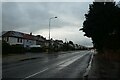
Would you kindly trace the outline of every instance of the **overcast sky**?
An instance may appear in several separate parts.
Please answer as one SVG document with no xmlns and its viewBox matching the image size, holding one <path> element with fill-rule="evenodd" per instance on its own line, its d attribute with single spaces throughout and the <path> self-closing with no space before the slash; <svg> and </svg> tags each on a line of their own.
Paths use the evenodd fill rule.
<svg viewBox="0 0 120 80">
<path fill-rule="evenodd" d="M 55 39 L 59 39 L 65 41 L 65 37 L 67 40 L 68 41 L 72 41 L 75 43 L 87 46 L 92 46 L 92 42 L 91 39 L 88 38 L 84 36 L 83 37 L 84 33 L 78 29 L 82 28 L 83 24 L 84 19 L 85 21 L 84 14 L 88 12 L 90 2 L 3 2 L 2 5 L 2 30 L 5 31 L 10 30 L 17 31 L 21 32 L 28 33 L 32 32 L 34 35 L 41 35 L 47 38 L 48 39 L 48 31 L 49 18 L 56 16 L 59 18 L 53 19 L 51 21 L 51 36 L 55 41 Z"/>
<path fill-rule="evenodd" d="M 2 25 L 2 30 L 5 31 L 11 30 L 25 33 L 29 33 L 31 32 L 35 35 L 41 35 L 47 38 L 48 40 L 48 36 L 49 30 L 48 31 L 49 25 L 49 18 L 56 16 L 59 18 L 55 19 L 52 19 L 51 22 L 51 38 L 55 39 L 59 39 L 64 41 L 65 43 L 65 39 L 66 37 L 67 41 L 72 41 L 75 43 L 87 46 L 92 46 L 92 42 L 90 38 L 85 37 L 83 32 L 78 30 L 81 28 L 82 28 L 84 20 L 85 20 L 84 14 L 88 12 L 89 8 L 89 4 L 91 4 L 93 0 L 2 0 L 2 21 L 0 18 L 0 22 L 3 22 L 0 25 L 0 26 Z M 120 0 L 116 0 L 117 2 Z M 1 8 L 1 4 L 0 6 Z"/>
</svg>

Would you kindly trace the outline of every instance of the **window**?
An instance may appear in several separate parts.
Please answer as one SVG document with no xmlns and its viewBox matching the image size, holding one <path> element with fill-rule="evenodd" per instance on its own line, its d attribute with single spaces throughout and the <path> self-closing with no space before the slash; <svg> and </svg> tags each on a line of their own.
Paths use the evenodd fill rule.
<svg viewBox="0 0 120 80">
<path fill-rule="evenodd" d="M 22 43 L 22 39 L 20 39 L 21 44 Z"/>
<path fill-rule="evenodd" d="M 18 44 L 19 42 L 22 43 L 22 38 L 18 38 L 17 40 Z"/>
<path fill-rule="evenodd" d="M 19 42 L 19 38 L 18 37 L 17 42 Z"/>
<path fill-rule="evenodd" d="M 9 41 L 9 37 L 7 37 L 7 43 Z"/>
<path fill-rule="evenodd" d="M 5 36 L 3 39 L 3 40 L 7 41 Z"/>
</svg>

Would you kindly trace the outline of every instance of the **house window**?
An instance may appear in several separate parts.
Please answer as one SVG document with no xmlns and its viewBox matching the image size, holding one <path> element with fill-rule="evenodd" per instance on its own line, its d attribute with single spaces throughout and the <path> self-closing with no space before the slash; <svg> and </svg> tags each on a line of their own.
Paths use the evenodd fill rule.
<svg viewBox="0 0 120 80">
<path fill-rule="evenodd" d="M 31 39 L 30 42 L 31 44 Z"/>
<path fill-rule="evenodd" d="M 7 43 L 9 41 L 9 37 L 7 37 Z"/>
<path fill-rule="evenodd" d="M 17 42 L 19 42 L 19 38 L 18 37 Z"/>
<path fill-rule="evenodd" d="M 20 38 L 17 39 L 18 44 L 19 42 L 22 43 L 22 39 Z"/>
<path fill-rule="evenodd" d="M 22 43 L 22 39 L 20 39 L 21 44 Z"/>
</svg>

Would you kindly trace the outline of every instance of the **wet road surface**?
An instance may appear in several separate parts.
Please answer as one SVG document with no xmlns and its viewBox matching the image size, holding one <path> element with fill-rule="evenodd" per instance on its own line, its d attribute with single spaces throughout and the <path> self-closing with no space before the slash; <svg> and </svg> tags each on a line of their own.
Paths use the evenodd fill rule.
<svg viewBox="0 0 120 80">
<path fill-rule="evenodd" d="M 92 52 L 88 51 L 70 51 L 72 52 L 67 52 L 64 54 L 47 54 L 45 57 L 31 60 L 25 61 L 24 61 L 17 63 L 9 65 L 3 65 L 3 70 L 2 75 L 3 79 L 6 78 L 19 78 L 23 80 L 29 79 L 32 78 L 83 78 L 83 76 L 85 72 L 87 67 L 90 60 L 90 58 L 92 54 Z"/>
</svg>

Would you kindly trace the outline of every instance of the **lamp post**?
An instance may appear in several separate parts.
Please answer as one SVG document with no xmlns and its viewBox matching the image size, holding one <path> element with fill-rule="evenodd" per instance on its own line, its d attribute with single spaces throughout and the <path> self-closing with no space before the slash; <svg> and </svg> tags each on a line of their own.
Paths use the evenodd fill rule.
<svg viewBox="0 0 120 80">
<path fill-rule="evenodd" d="M 50 53 L 50 45 L 51 41 L 50 40 L 50 28 L 51 24 L 50 24 L 52 19 L 58 18 L 56 16 L 54 17 L 49 18 L 49 50 L 48 50 Z"/>
<path fill-rule="evenodd" d="M 50 23 L 51 23 L 51 19 L 58 18 L 56 17 L 51 17 L 50 19 L 49 17 L 49 41 L 50 39 L 50 28 L 51 24 Z"/>
</svg>

